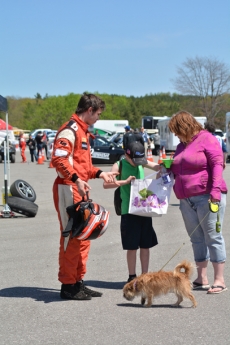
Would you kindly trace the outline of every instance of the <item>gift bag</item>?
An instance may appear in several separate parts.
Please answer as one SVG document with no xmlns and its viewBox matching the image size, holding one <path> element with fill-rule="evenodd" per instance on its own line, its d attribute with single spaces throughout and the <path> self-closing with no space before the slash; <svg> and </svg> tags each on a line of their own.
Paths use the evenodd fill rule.
<svg viewBox="0 0 230 345">
<path fill-rule="evenodd" d="M 136 179 L 131 181 L 130 201 L 129 206 L 129 213 L 132 214 L 147 217 L 151 217 L 160 216 L 167 213 L 168 206 L 171 193 L 174 182 L 173 174 L 170 175 L 171 181 L 165 184 L 163 179 L 161 177 L 157 179 L 150 179 L 149 177 L 156 174 L 155 172 L 154 174 L 148 175 L 144 180 Z"/>
</svg>

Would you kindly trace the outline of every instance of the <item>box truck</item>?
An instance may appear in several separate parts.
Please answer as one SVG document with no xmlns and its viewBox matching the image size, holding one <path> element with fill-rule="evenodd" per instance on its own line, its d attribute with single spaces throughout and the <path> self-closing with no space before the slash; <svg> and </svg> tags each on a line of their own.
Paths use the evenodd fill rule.
<svg viewBox="0 0 230 345">
<path fill-rule="evenodd" d="M 124 127 L 130 124 L 128 120 L 98 120 L 94 125 L 90 126 L 89 131 L 93 133 L 94 133 L 97 129 L 99 134 L 105 134 L 106 132 L 109 134 L 120 133 L 124 133 L 125 131 Z"/>
<path fill-rule="evenodd" d="M 165 147 L 166 152 L 172 152 L 176 150 L 176 148 L 180 141 L 179 140 L 179 139 L 174 133 L 170 132 L 168 125 L 170 118 L 165 119 L 159 120 L 157 126 L 159 131 L 160 139 L 160 147 Z M 195 117 L 195 118 L 204 128 L 204 124 L 207 120 L 207 118 L 205 117 Z"/>
</svg>

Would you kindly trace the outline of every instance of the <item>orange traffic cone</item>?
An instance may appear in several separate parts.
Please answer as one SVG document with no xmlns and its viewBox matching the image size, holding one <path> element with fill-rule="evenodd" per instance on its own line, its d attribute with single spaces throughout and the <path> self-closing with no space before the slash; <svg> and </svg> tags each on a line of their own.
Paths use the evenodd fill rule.
<svg viewBox="0 0 230 345">
<path fill-rule="evenodd" d="M 44 163 L 45 160 L 44 149 L 42 149 L 42 159 Z"/>
<path fill-rule="evenodd" d="M 159 154 L 158 164 L 162 164 L 163 163 L 162 150 L 160 150 L 160 156 Z"/>
<path fill-rule="evenodd" d="M 149 149 L 147 151 L 147 160 L 149 161 L 153 161 L 151 162 L 155 161 L 153 159 L 152 151 L 153 150 Z"/>
<path fill-rule="evenodd" d="M 44 164 L 43 161 L 42 155 L 40 150 L 39 153 L 37 164 Z"/>
<path fill-rule="evenodd" d="M 165 159 L 167 158 L 165 148 L 163 145 L 162 150 L 162 158 Z"/>
<path fill-rule="evenodd" d="M 54 168 L 54 167 L 52 163 L 52 157 L 50 160 L 49 167 L 47 168 Z"/>
</svg>

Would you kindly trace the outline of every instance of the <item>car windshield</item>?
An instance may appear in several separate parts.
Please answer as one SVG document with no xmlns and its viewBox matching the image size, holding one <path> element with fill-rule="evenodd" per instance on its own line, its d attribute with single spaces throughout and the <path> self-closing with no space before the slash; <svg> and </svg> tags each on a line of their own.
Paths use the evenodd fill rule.
<svg viewBox="0 0 230 345">
<path fill-rule="evenodd" d="M 105 139 L 106 138 L 96 137 L 94 141 L 94 146 L 108 146 L 111 144 Z"/>
<path fill-rule="evenodd" d="M 109 141 L 112 141 L 117 138 L 118 134 L 117 133 L 113 135 L 108 138 Z"/>
</svg>

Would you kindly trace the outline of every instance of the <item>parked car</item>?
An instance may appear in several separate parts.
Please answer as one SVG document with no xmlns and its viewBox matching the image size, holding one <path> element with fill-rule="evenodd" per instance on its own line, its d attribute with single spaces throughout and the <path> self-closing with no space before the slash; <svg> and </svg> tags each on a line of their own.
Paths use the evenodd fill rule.
<svg viewBox="0 0 230 345">
<path fill-rule="evenodd" d="M 112 135 L 112 136 L 108 138 L 107 137 L 108 141 L 115 143 L 118 146 L 122 148 L 123 148 L 123 134 L 125 133 L 116 133 Z"/>
<path fill-rule="evenodd" d="M 47 138 L 48 137 L 53 137 L 54 136 L 55 138 L 57 131 L 58 130 L 52 130 L 50 131 L 46 131 Z"/>
<path fill-rule="evenodd" d="M 112 164 L 119 160 L 124 158 L 125 151 L 115 143 L 108 140 L 105 137 L 101 136 L 96 136 L 95 139 L 90 138 L 91 153 L 92 159 L 93 164 Z"/>
<path fill-rule="evenodd" d="M 46 133 L 47 135 L 48 141 L 50 141 L 50 140 L 55 138 L 57 133 L 57 131 L 51 131 L 50 133 L 50 131 Z"/>
<path fill-rule="evenodd" d="M 224 134 L 222 130 L 220 129 L 216 129 L 215 132 L 215 134 L 219 136 L 224 139 L 223 136 L 224 138 Z"/>
<path fill-rule="evenodd" d="M 15 163 L 16 150 L 15 145 L 11 144 L 9 144 L 9 159 L 11 163 Z M 0 146 L 0 164 L 4 159 L 4 149 L 3 142 Z M 6 153 L 6 158 L 7 156 L 7 151 Z"/>
<path fill-rule="evenodd" d="M 112 164 L 117 161 L 123 158 L 124 158 L 125 151 L 118 145 L 115 143 L 108 140 L 103 136 L 96 136 L 93 140 L 90 136 L 90 143 L 92 160 L 93 164 Z M 51 138 L 48 143 L 48 148 L 49 156 L 50 158 L 53 143 L 55 138 Z"/>
</svg>

